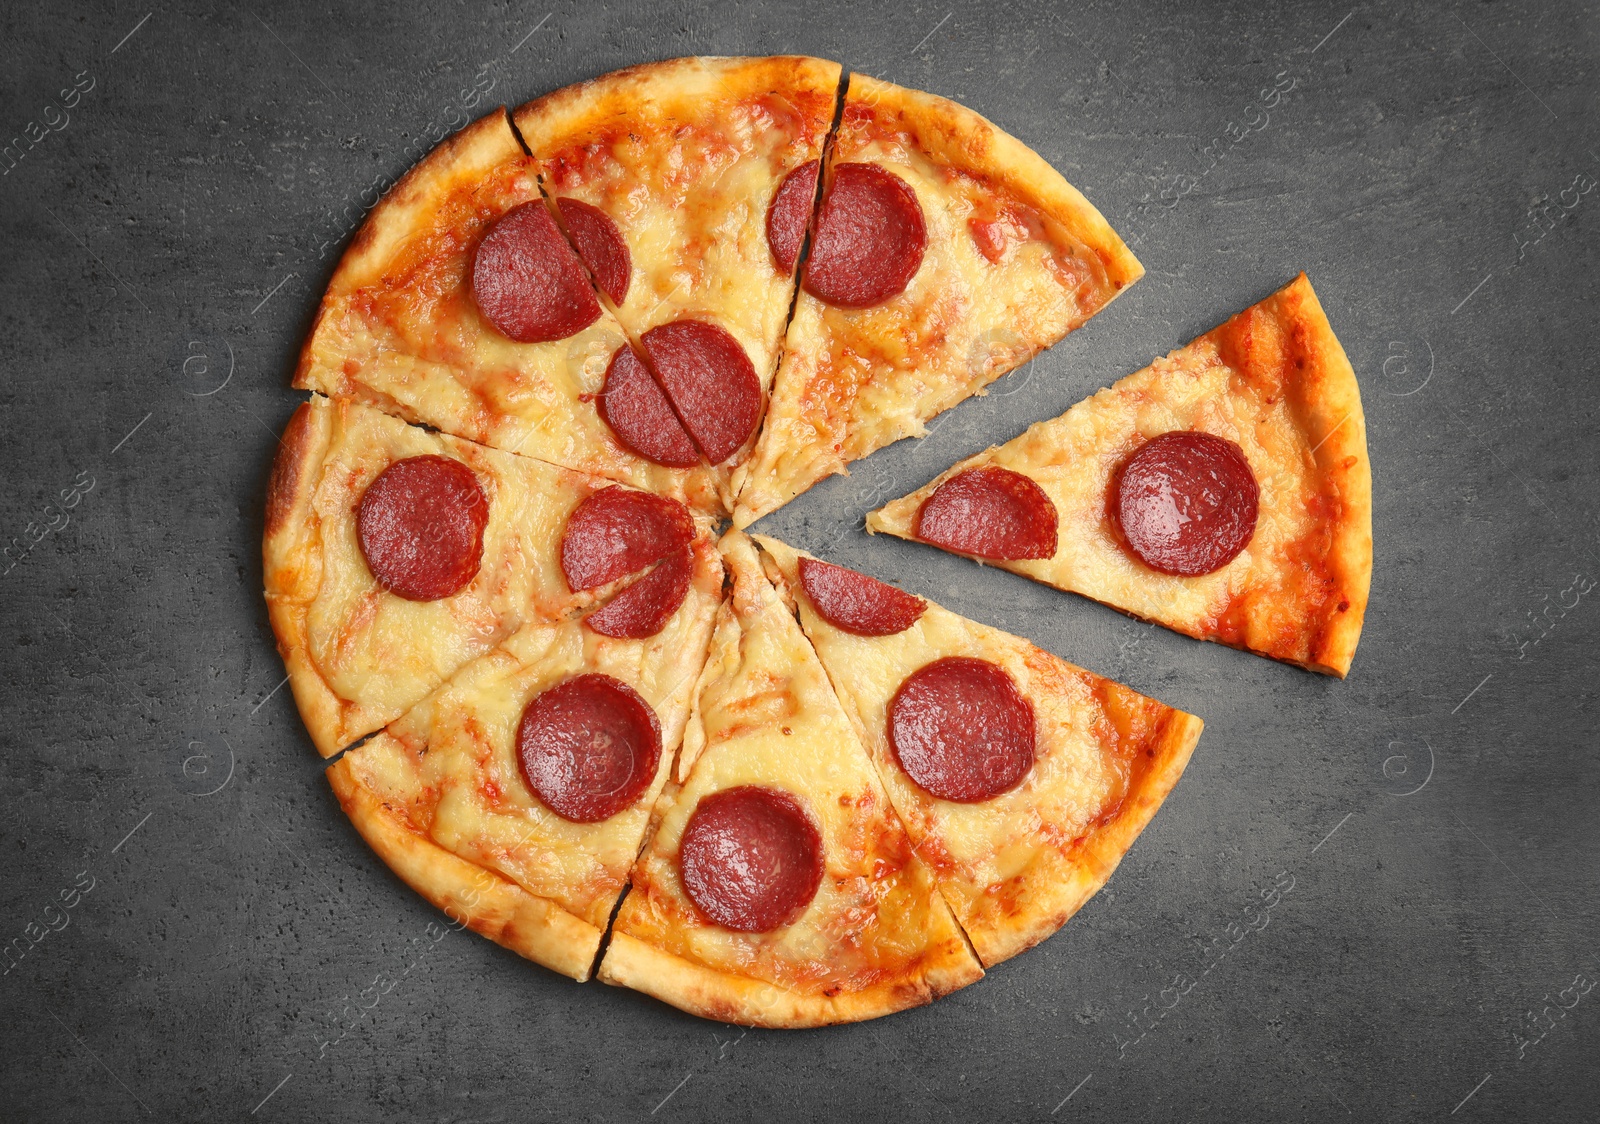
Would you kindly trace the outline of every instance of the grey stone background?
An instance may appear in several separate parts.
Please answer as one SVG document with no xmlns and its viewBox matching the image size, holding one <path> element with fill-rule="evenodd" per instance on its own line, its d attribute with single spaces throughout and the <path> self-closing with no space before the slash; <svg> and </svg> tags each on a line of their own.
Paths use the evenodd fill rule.
<svg viewBox="0 0 1600 1124">
<path fill-rule="evenodd" d="M 0 673 L 0 937 L 44 936 L 0 978 L 0 1117 L 9 1120 L 1045 1119 L 1595 1119 L 1600 1041 L 1597 938 L 1596 726 L 1598 577 L 1595 402 L 1596 67 L 1600 17 L 1585 3 L 919 3 L 900 5 L 506 3 L 482 7 L 394 5 L 12 4 L 0 15 L 4 137 L 43 136 L 0 176 L 3 478 Z M 1134 242 L 1149 275 L 1086 329 L 946 417 L 929 438 L 888 449 L 766 520 L 764 530 L 906 586 L 1207 719 L 1188 774 L 1108 886 L 1058 936 L 935 1006 L 872 1023 L 805 1033 L 747 1032 L 693 1019 L 632 993 L 564 981 L 469 933 L 455 933 L 372 856 L 336 808 L 288 694 L 263 611 L 258 553 L 263 488 L 277 433 L 296 403 L 288 371 L 339 249 L 413 143 L 478 115 L 474 84 L 510 104 L 632 62 L 684 54 L 809 52 L 971 105 L 1040 150 Z M 864 535 L 863 512 L 1136 369 L 1268 293 L 1305 268 L 1360 374 L 1374 471 L 1376 563 L 1365 636 L 1348 682 L 1333 681 L 1163 631 L 937 551 Z M 369 1011 L 362 993 L 380 973 L 398 981 Z M 1260 893 L 1293 882 L 1268 912 Z"/>
</svg>

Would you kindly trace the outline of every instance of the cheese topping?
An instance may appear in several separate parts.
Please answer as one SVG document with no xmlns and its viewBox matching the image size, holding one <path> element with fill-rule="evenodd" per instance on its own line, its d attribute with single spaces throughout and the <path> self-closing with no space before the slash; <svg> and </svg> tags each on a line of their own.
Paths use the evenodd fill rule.
<svg viewBox="0 0 1600 1124">
<path fill-rule="evenodd" d="M 651 807 L 665 783 L 687 719 L 695 677 L 701 665 L 721 591 L 721 565 L 709 543 L 697 544 L 696 576 L 686 601 L 661 633 L 644 641 L 622 641 L 599 636 L 575 621 L 528 624 L 495 651 L 474 662 L 383 733 L 345 754 L 360 781 L 423 836 L 462 858 L 502 874 L 532 894 L 548 899 L 602 930 L 643 840 Z M 661 724 L 662 754 L 652 783 L 630 807 L 599 823 L 573 823 L 547 809 L 526 785 L 517 757 L 517 730 L 526 705 L 547 688 L 588 671 L 610 675 L 636 690 L 655 711 Z"/>
<path fill-rule="evenodd" d="M 517 145 L 503 114 L 496 112 L 447 142 L 405 178 L 373 213 L 333 278 L 295 379 L 295 386 L 360 399 L 475 441 L 672 495 L 705 510 L 716 503 L 708 469 L 666 469 L 635 456 L 619 443 L 594 406 L 613 352 L 628 341 L 621 325 L 608 313 L 569 339 L 524 345 L 501 335 L 477 310 L 471 288 L 471 256 L 487 226 L 512 207 L 541 198 L 534 164 Z"/>
<path fill-rule="evenodd" d="M 660 828 L 637 865 L 633 888 L 616 921 L 616 929 L 696 964 L 772 983 L 797 992 L 830 995 L 918 977 L 928 966 L 968 958 L 950 915 L 909 842 L 810 644 L 763 575 L 752 544 L 736 532 L 723 539 L 723 551 L 736 581 L 732 598 L 721 611 L 680 759 L 677 783 L 668 787 L 659 806 Z M 818 893 L 797 920 L 771 933 L 745 933 L 724 929 L 700 917 L 683 890 L 677 868 L 678 844 L 694 808 L 705 795 L 741 785 L 766 785 L 798 798 L 821 829 L 826 868 Z"/>
<path fill-rule="evenodd" d="M 936 871 L 942 892 L 986 964 L 1009 953 L 1014 933 L 1040 916 L 1049 920 L 1072 883 L 1068 873 L 1079 865 L 1078 847 L 1093 828 L 1115 817 L 1148 761 L 1146 751 L 1159 737 L 1172 708 L 1074 666 L 1023 640 L 961 617 L 931 603 L 919 620 L 901 633 L 865 638 L 834 627 L 815 611 L 798 580 L 798 554 L 775 540 L 756 538 L 773 558 L 803 625 L 920 856 Z M 955 655 L 990 661 L 1008 674 L 1035 711 L 1035 764 L 1015 788 L 980 803 L 959 803 L 938 799 L 916 785 L 900 768 L 888 740 L 888 707 L 905 678 L 936 660 Z M 1047 932 L 1066 918 L 1056 917 Z"/>
<path fill-rule="evenodd" d="M 1052 179 L 1050 203 L 1036 196 L 1038 168 L 1002 164 L 1020 144 L 968 110 L 940 99 L 854 75 L 830 161 L 877 164 L 904 180 L 915 191 L 928 231 L 923 262 L 904 293 L 864 310 L 832 307 L 801 289 L 785 344 L 764 431 L 753 457 L 734 479 L 740 489 L 733 521 L 742 528 L 843 466 L 903 437 L 923 435 L 924 423 L 1052 344 L 1098 311 L 1143 272 L 1094 209 L 1041 161 L 1032 157 Z M 951 133 L 974 135 L 968 147 L 952 142 Z"/>
</svg>

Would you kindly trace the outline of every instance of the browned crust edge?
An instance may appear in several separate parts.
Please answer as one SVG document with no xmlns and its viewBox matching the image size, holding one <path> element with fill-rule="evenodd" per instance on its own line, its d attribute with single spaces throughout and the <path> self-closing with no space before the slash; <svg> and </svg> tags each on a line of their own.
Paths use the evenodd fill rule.
<svg viewBox="0 0 1600 1124">
<path fill-rule="evenodd" d="M 1332 528 L 1327 564 L 1337 590 L 1312 641 L 1309 658 L 1302 667 L 1343 678 L 1348 674 L 1362 630 L 1369 595 L 1373 560 L 1371 478 L 1363 408 L 1355 372 L 1304 272 L 1270 299 L 1286 325 L 1303 333 L 1309 365 L 1298 392 L 1309 438 L 1316 442 L 1314 456 L 1317 477 L 1340 498 L 1340 513 Z M 1349 607 L 1341 612 L 1336 606 L 1342 599 Z"/>
<path fill-rule="evenodd" d="M 425 158 L 416 164 L 378 201 L 343 254 L 329 282 L 312 327 L 302 347 L 291 385 L 297 388 L 344 393 L 343 387 L 321 386 L 313 376 L 315 362 L 313 345 L 324 330 L 324 323 L 337 296 L 351 290 L 355 278 L 376 263 L 386 260 L 416 227 L 417 216 L 434 202 L 434 185 L 465 165 L 491 166 L 505 160 L 524 157 L 504 107 L 499 107 L 440 143 Z"/>
<path fill-rule="evenodd" d="M 498 874 L 460 858 L 415 832 L 359 780 L 349 755 L 327 769 L 329 782 L 351 823 L 383 861 L 414 890 L 457 922 L 522 956 L 582 983 L 588 979 L 601 942 L 601 931 L 544 898 L 532 894 Z"/>
<path fill-rule="evenodd" d="M 832 997 L 802 994 L 760 980 L 706 967 L 665 951 L 621 931 L 615 931 L 597 975 L 607 984 L 630 987 L 692 1014 L 734 1024 L 779 1029 L 813 1028 L 876 1018 L 929 1003 L 982 977 L 983 973 L 976 960 L 968 958 L 960 967 L 937 967 L 914 979 L 888 983 Z"/>
<path fill-rule="evenodd" d="M 1204 727 L 1202 719 L 1174 708 L 1164 719 L 1160 735 L 1150 748 L 1154 755 L 1143 775 L 1129 791 L 1114 819 L 1092 830 L 1076 852 L 1067 884 L 1059 886 L 1048 912 L 1038 912 L 1028 922 L 969 935 L 986 968 L 1018 955 L 1054 934 L 1102 888 L 1180 779 Z"/>
</svg>

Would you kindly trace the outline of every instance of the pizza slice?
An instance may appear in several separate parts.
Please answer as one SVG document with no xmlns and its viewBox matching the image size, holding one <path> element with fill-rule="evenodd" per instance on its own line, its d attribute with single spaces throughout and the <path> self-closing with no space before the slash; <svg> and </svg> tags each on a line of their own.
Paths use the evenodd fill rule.
<svg viewBox="0 0 1600 1124">
<path fill-rule="evenodd" d="M 622 327 L 597 299 L 588 277 L 541 195 L 534 163 L 520 147 L 506 111 L 499 109 L 450 138 L 412 169 L 374 208 L 332 277 L 294 377 L 295 387 L 356 399 L 471 440 L 674 496 L 700 509 L 714 510 L 719 502 L 711 476 L 694 447 L 651 424 L 665 408 L 658 391 L 621 375 L 614 403 L 603 397 L 609 369 L 637 365 Z M 636 449 L 618 435 L 631 425 L 651 435 Z"/>
<path fill-rule="evenodd" d="M 722 567 L 712 542 L 696 543 L 690 593 L 662 629 L 647 639 L 606 637 L 576 621 L 528 624 L 495 651 L 473 662 L 388 728 L 346 753 L 328 771 L 331 784 L 355 827 L 397 875 L 458 922 L 537 962 L 578 980 L 588 979 L 613 908 L 644 840 L 651 808 L 666 781 L 683 732 L 722 591 Z"/>
<path fill-rule="evenodd" d="M 1009 442 L 962 461 L 930 484 L 868 516 L 867 529 L 924 541 L 1019 573 L 1197 638 L 1224 643 L 1331 675 L 1346 676 L 1360 636 L 1372 573 L 1371 475 L 1359 389 L 1353 370 L 1304 273 L 1289 285 L 1189 344 Z"/>
<path fill-rule="evenodd" d="M 985 967 L 991 967 L 1053 934 L 1102 886 L 1177 782 L 1203 729 L 1201 720 L 1068 663 L 1026 641 L 972 621 L 865 575 L 808 557 L 770 538 L 755 538 L 830 677 L 857 734 L 874 761 L 896 811 Z"/>
<path fill-rule="evenodd" d="M 529 620 L 557 620 L 599 606 L 587 626 L 625 635 L 645 636 L 687 595 L 691 544 L 709 529 L 673 500 L 419 428 L 352 400 L 317 396 L 297 410 L 284 432 L 268 490 L 263 547 L 265 593 L 271 620 L 296 701 L 317 749 L 327 757 L 396 718 L 467 662 L 490 651 Z"/>
<path fill-rule="evenodd" d="M 812 57 L 687 58 L 635 66 L 554 92 L 518 108 L 513 116 L 564 228 L 625 330 L 637 342 L 689 437 L 711 464 L 722 464 L 746 451 L 759 423 L 791 302 L 796 262 L 815 201 L 818 164 L 838 104 L 840 66 Z"/>
<path fill-rule="evenodd" d="M 735 473 L 735 525 L 744 527 L 819 481 L 892 441 L 924 433 L 924 424 L 1084 323 L 1143 273 L 1143 268 L 1095 208 L 1036 153 L 977 114 L 945 99 L 852 73 L 839 129 L 830 150 L 824 198 L 761 436 L 750 459 Z"/>
<path fill-rule="evenodd" d="M 751 541 L 735 530 L 721 540 L 734 589 L 721 609 L 675 776 L 658 803 L 659 828 L 637 863 L 598 974 L 602 980 L 644 991 L 691 1013 L 735 1023 L 775 1027 L 812 1026 L 870 1018 L 923 1003 L 971 982 L 983 974 L 933 883 L 928 866 L 917 858 L 815 654 L 763 573 Z"/>
</svg>

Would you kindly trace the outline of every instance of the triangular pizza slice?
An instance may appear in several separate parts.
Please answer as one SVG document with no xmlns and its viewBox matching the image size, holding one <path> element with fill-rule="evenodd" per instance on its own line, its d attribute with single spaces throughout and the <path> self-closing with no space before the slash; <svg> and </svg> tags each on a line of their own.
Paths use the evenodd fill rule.
<svg viewBox="0 0 1600 1124">
<path fill-rule="evenodd" d="M 344 754 L 329 770 L 330 782 L 355 827 L 399 877 L 457 920 L 518 953 L 575 979 L 587 980 L 612 910 L 643 842 L 652 806 L 666 782 L 685 726 L 722 592 L 723 569 L 713 544 L 702 539 L 693 550 L 691 587 L 681 605 L 656 635 L 641 639 L 607 637 L 575 620 L 527 625 L 495 651 L 473 662 L 388 728 Z"/>
<path fill-rule="evenodd" d="M 1353 370 L 1304 273 L 1288 286 L 1173 353 L 1003 445 L 960 462 L 929 485 L 867 516 L 867 529 L 924 541 L 1019 573 L 1197 638 L 1216 641 L 1336 676 L 1347 674 L 1360 636 L 1372 573 L 1371 475 L 1359 389 Z"/>
<path fill-rule="evenodd" d="M 513 120 L 535 160 L 559 220 L 624 328 L 642 350 L 672 408 L 654 423 L 622 418 L 624 441 L 660 441 L 657 429 L 676 429 L 674 418 L 711 465 L 737 460 L 755 436 L 790 308 L 796 262 L 813 207 L 820 157 L 837 108 L 841 71 L 837 63 L 802 56 L 758 58 L 690 57 L 640 65 L 559 90 L 516 109 Z"/>
<path fill-rule="evenodd" d="M 588 625 L 615 635 L 646 636 L 680 605 L 690 584 L 690 548 L 696 537 L 708 541 L 708 525 L 674 500 L 413 426 L 355 401 L 316 396 L 299 408 L 284 431 L 268 489 L 263 546 L 265 598 L 295 699 L 318 750 L 327 757 L 396 718 L 464 664 L 492 649 L 530 620 L 559 620 L 603 603 Z"/>
<path fill-rule="evenodd" d="M 757 537 L 880 775 L 920 857 L 935 871 L 941 890 L 986 968 L 1031 947 L 1056 931 L 1103 885 L 1179 779 L 1203 727 L 1200 719 L 1079 668 L 1019 638 L 962 617 L 868 576 L 811 558 L 767 537 Z"/>
<path fill-rule="evenodd" d="M 1036 153 L 971 110 L 938 97 L 852 73 L 838 133 L 830 149 L 823 201 L 765 421 L 755 452 L 735 474 L 738 496 L 733 521 L 741 528 L 854 461 L 900 438 L 921 435 L 928 421 L 1079 327 L 1144 273 L 1139 263 L 1096 209 Z"/>
<path fill-rule="evenodd" d="M 982 974 L 922 860 L 918 859 L 812 648 L 762 571 L 754 546 L 740 532 L 728 532 L 721 544 L 734 586 L 721 611 L 675 777 L 658 804 L 659 825 L 635 869 L 599 971 L 600 979 L 646 992 L 693 1013 L 734 1023 L 779 1027 L 810 1026 L 866 1019 L 921 1004 L 971 982 Z"/>
<path fill-rule="evenodd" d="M 465 438 L 674 496 L 700 509 L 714 510 L 719 502 L 712 478 L 693 448 L 666 439 L 639 452 L 620 439 L 601 396 L 619 354 L 632 358 L 622 325 L 599 303 L 587 274 L 542 197 L 534 163 L 519 145 L 506 111 L 500 108 L 443 143 L 412 169 L 375 207 L 336 269 L 299 362 L 294 386 L 363 401 Z M 653 416 L 649 388 L 630 394 L 625 385 L 612 413 L 637 423 Z"/>
</svg>

